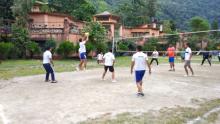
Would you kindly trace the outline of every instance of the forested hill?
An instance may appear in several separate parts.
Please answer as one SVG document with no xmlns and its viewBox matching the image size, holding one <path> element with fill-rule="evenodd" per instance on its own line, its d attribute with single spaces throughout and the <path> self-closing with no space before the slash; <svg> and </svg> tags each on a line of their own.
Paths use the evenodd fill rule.
<svg viewBox="0 0 220 124">
<path fill-rule="evenodd" d="M 207 19 L 211 22 L 213 19 L 218 18 L 220 21 L 220 0 L 156 0 L 158 1 L 157 16 L 160 19 L 169 19 L 174 20 L 177 24 L 177 26 L 183 28 L 181 29 L 186 29 L 187 23 L 187 21 L 191 18 L 195 16 L 199 16 L 203 17 Z M 105 10 L 114 11 L 119 6 L 125 3 L 129 3 L 133 1 L 134 0 L 90 0 L 96 3 L 96 6 L 100 12 L 101 11 Z M 138 7 L 137 10 L 138 12 Z"/>
</svg>

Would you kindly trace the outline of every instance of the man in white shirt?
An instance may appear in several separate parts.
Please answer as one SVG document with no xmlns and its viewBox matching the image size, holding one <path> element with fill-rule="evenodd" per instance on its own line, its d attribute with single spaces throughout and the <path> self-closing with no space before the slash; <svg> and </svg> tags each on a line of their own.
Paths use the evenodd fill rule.
<svg viewBox="0 0 220 124">
<path fill-rule="evenodd" d="M 51 53 L 52 49 L 53 48 L 50 47 L 46 48 L 46 50 L 43 54 L 43 66 L 45 69 L 46 73 L 46 77 L 45 82 L 49 82 L 50 81 L 49 78 L 50 73 L 51 75 L 52 82 L 50 83 L 57 83 L 56 79 L 55 81 L 54 71 L 52 67 L 51 66 L 51 65 L 54 66 L 52 59 L 52 54 Z"/>
<path fill-rule="evenodd" d="M 153 61 L 156 61 L 157 65 L 159 64 L 158 59 L 159 54 L 157 50 L 155 49 L 152 54 L 152 58 L 150 64 L 151 65 Z"/>
<path fill-rule="evenodd" d="M 77 70 L 81 70 L 86 69 L 87 63 L 86 48 L 85 44 L 87 43 L 88 39 L 88 34 L 83 42 L 83 40 L 81 37 L 79 40 L 79 45 L 80 49 L 79 47 L 79 53 L 80 63 L 77 69 Z"/>
<path fill-rule="evenodd" d="M 104 72 L 102 76 L 102 79 L 103 81 L 108 70 L 111 72 L 112 72 L 112 82 L 116 82 L 115 77 L 114 65 L 115 61 L 115 56 L 113 54 L 111 49 L 109 49 L 109 52 L 105 54 L 103 58 L 104 60 Z"/>
<path fill-rule="evenodd" d="M 187 67 L 189 68 L 192 74 L 193 77 L 194 73 L 194 72 L 191 66 L 191 62 L 192 54 L 191 48 L 189 47 L 189 43 L 185 43 L 184 45 L 185 49 L 185 62 L 184 69 L 185 67 L 186 76 L 190 76 L 189 75 Z"/>
<path fill-rule="evenodd" d="M 141 46 L 137 46 L 137 52 L 133 55 L 132 59 L 131 68 L 131 73 L 132 75 L 133 71 L 134 68 L 135 72 L 136 83 L 138 91 L 137 96 L 144 96 L 144 94 L 142 88 L 143 81 L 142 80 L 144 76 L 146 69 L 147 65 L 149 69 L 149 74 L 151 74 L 151 68 L 149 63 L 148 62 L 148 58 L 146 54 L 142 52 L 142 48 Z"/>
<path fill-rule="evenodd" d="M 219 50 L 218 57 L 220 63 L 220 52 Z"/>
</svg>

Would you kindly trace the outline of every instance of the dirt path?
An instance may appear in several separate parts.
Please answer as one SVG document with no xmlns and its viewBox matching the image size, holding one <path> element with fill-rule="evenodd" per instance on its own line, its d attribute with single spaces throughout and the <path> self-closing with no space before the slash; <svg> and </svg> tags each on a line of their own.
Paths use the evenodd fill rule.
<svg viewBox="0 0 220 124">
<path fill-rule="evenodd" d="M 220 65 L 214 65 L 213 67 L 205 66 L 203 67 L 194 65 L 194 69 L 196 73 L 196 77 L 184 77 L 184 71 L 181 64 L 178 64 L 176 68 L 176 72 L 168 72 L 168 65 L 162 65 L 153 68 L 153 72 L 151 76 L 147 75 L 144 81 L 144 91 L 146 95 L 144 98 L 137 98 L 135 94 L 136 93 L 136 89 L 133 76 L 129 75 L 129 68 L 116 68 L 118 82 L 113 84 L 110 80 L 110 75 L 108 75 L 106 81 L 101 81 L 100 76 L 102 72 L 102 69 L 87 70 L 86 72 L 78 72 L 62 73 L 56 74 L 59 83 L 53 84 L 43 82 L 44 75 L 40 75 L 36 76 L 17 78 L 7 81 L 0 81 L 0 105 L 4 108 L 0 115 L 3 113 L 9 124 L 70 124 L 85 120 L 85 119 L 99 116 L 103 114 L 112 113 L 117 113 L 133 111 L 142 112 L 146 112 L 144 111 L 159 109 L 163 107 L 173 107 L 177 105 L 186 106 L 193 106 L 191 99 L 194 98 L 203 98 L 207 99 L 218 98 L 220 97 Z M 1 121 L 1 115 L 0 117 L 0 123 Z"/>
</svg>

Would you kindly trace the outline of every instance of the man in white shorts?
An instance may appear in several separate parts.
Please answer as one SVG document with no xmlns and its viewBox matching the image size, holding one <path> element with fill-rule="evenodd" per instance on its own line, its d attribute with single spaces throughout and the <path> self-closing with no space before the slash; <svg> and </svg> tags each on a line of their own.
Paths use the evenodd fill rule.
<svg viewBox="0 0 220 124">
<path fill-rule="evenodd" d="M 109 52 L 105 54 L 103 58 L 104 60 L 104 72 L 102 76 L 102 79 L 103 81 L 108 70 L 111 72 L 112 72 L 112 82 L 116 82 L 115 77 L 115 72 L 114 68 L 115 58 L 114 54 L 113 54 L 111 49 L 109 49 Z"/>
<path fill-rule="evenodd" d="M 193 77 L 194 73 L 194 72 L 191 66 L 191 62 L 192 54 L 191 48 L 189 47 L 189 43 L 185 43 L 184 45 L 185 49 L 185 65 L 184 66 L 186 74 L 185 76 L 189 76 L 188 70 L 187 67 L 189 68 L 192 74 Z"/>
<path fill-rule="evenodd" d="M 142 52 L 142 48 L 141 46 L 137 46 L 137 52 L 133 55 L 132 59 L 131 68 L 131 74 L 133 74 L 133 70 L 134 68 L 135 72 L 136 83 L 138 91 L 137 96 L 144 96 L 144 94 L 142 88 L 143 82 L 142 80 L 144 76 L 146 70 L 146 66 L 148 66 L 149 70 L 149 74 L 151 74 L 151 69 L 150 65 L 148 61 L 148 58 L 146 54 Z"/>
</svg>

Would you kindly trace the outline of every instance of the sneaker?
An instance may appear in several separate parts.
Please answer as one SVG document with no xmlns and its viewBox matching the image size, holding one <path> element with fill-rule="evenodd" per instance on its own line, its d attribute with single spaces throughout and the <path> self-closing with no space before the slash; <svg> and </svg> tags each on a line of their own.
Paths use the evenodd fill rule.
<svg viewBox="0 0 220 124">
<path fill-rule="evenodd" d="M 138 98 L 139 96 L 143 97 L 144 95 L 144 93 L 139 93 L 141 92 L 137 93 Z"/>
<path fill-rule="evenodd" d="M 140 94 L 142 97 L 145 96 L 144 93 L 140 93 Z"/>
<path fill-rule="evenodd" d="M 50 80 L 45 80 L 45 82 L 50 82 Z"/>
<path fill-rule="evenodd" d="M 55 81 L 50 82 L 52 83 L 57 83 L 56 79 Z"/>
<path fill-rule="evenodd" d="M 113 84 L 114 83 L 118 82 L 116 80 L 112 80 Z"/>
</svg>

